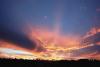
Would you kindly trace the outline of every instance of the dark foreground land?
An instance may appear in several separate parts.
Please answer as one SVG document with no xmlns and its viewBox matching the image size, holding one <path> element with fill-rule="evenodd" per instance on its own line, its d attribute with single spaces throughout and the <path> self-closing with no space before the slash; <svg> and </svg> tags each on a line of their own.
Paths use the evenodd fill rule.
<svg viewBox="0 0 100 67">
<path fill-rule="evenodd" d="M 57 61 L 48 61 L 44 60 L 46 61 L 42 60 L 26 60 L 18 59 L 20 60 L 16 59 L 0 59 L 0 67 L 8 66 L 7 67 L 9 66 L 7 65 L 11 65 L 12 67 L 12 65 L 16 66 L 20 67 L 18 66 L 24 66 L 29 67 L 33 66 L 32 67 L 36 66 L 37 67 L 37 66 L 42 67 L 46 66 L 49 67 L 49 66 L 52 67 L 53 64 L 54 67 L 61 66 L 73 66 L 76 67 L 73 65 L 76 65 L 81 66 L 79 67 L 86 65 L 84 66 L 91 65 L 92 66 L 98 64 L 100 65 L 100 61 L 92 60 L 87 60 L 87 59 L 76 61 L 69 61 L 65 60 Z"/>
</svg>

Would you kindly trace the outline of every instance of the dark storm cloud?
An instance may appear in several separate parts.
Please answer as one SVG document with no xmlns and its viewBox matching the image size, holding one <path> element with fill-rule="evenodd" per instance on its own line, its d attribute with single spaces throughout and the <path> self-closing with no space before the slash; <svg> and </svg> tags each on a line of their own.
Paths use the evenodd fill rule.
<svg viewBox="0 0 100 67">
<path fill-rule="evenodd" d="M 0 39 L 11 42 L 17 44 L 17 45 L 28 49 L 32 49 L 36 47 L 36 43 L 31 41 L 32 40 L 27 39 L 29 38 L 27 37 L 23 34 L 17 32 L 13 30 L 10 30 L 3 26 L 4 27 L 0 26 Z M 20 32 L 20 31 L 19 30 L 19 32 Z"/>
</svg>

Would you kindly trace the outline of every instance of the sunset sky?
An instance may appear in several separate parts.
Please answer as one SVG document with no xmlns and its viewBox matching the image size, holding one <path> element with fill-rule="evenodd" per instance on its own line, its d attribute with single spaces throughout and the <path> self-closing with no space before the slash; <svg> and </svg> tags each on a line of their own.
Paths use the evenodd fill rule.
<svg viewBox="0 0 100 67">
<path fill-rule="evenodd" d="M 55 30 L 59 29 L 58 30 L 61 35 L 72 35 L 77 36 L 75 35 L 84 36 L 92 27 L 100 28 L 100 0 L 0 0 L 0 40 L 3 40 L 15 43 L 19 46 L 21 46 L 25 48 L 32 49 L 36 46 L 36 44 L 33 40 L 33 42 L 26 36 L 25 31 L 31 30 L 30 29 L 32 25 L 33 28 L 37 27 L 41 29 L 42 28 L 49 28 L 47 29 L 52 31 Z M 91 51 L 92 48 L 94 52 L 97 48 L 100 53 L 100 50 L 98 46 L 94 46 L 93 48 L 92 46 L 90 50 L 87 48 L 83 50 L 90 51 Z M 100 38 L 96 39 L 99 41 L 100 41 Z M 99 36 L 100 34 L 98 34 L 98 38 Z M 81 53 L 81 48 L 80 51 Z"/>
</svg>

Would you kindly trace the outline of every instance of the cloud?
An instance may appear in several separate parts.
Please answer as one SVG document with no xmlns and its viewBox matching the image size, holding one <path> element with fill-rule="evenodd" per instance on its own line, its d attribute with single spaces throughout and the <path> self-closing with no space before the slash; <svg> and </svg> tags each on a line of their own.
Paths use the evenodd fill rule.
<svg viewBox="0 0 100 67">
<path fill-rule="evenodd" d="M 0 39 L 11 42 L 17 44 L 17 45 L 28 49 L 32 49 L 36 47 L 36 43 L 33 41 L 29 40 L 29 38 L 23 34 L 20 33 L 20 30 L 19 32 L 15 30 L 9 29 L 6 28 L 8 27 L 2 27 L 1 25 L 0 30 Z"/>
</svg>

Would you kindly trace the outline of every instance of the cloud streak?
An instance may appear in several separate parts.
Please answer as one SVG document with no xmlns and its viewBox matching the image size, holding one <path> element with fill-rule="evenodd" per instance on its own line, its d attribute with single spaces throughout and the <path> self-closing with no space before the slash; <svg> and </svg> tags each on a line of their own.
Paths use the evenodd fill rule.
<svg viewBox="0 0 100 67">
<path fill-rule="evenodd" d="M 14 30 L 8 29 L 6 28 L 8 27 L 0 27 L 0 39 L 10 42 L 17 44 L 17 45 L 28 49 L 32 49 L 36 47 L 36 43 L 33 41 L 29 40 L 29 38 L 23 34 L 20 33 L 20 30 L 19 32 Z"/>
</svg>

